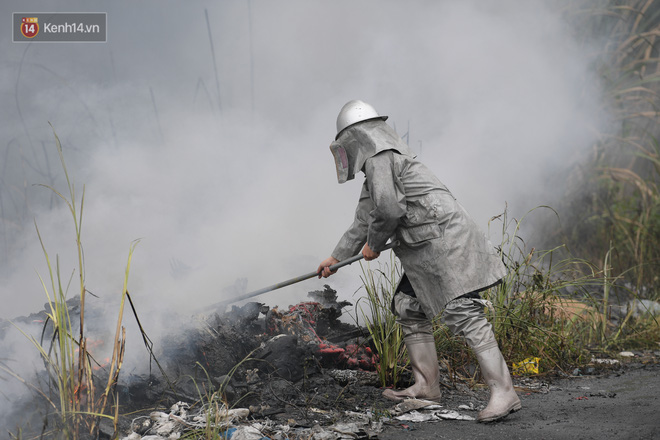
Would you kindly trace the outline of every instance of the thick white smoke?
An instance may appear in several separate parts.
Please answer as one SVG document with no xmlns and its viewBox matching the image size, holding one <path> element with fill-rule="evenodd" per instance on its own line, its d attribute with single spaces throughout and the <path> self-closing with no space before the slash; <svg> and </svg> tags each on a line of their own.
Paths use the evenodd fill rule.
<svg viewBox="0 0 660 440">
<path fill-rule="evenodd" d="M 572 152 L 586 148 L 592 139 L 590 127 L 599 125 L 594 74 L 558 9 L 543 2 L 332 1 L 295 1 L 193 2 L 157 1 L 97 3 L 74 1 L 26 3 L 12 0 L 0 5 L 4 18 L 28 8 L 35 12 L 108 12 L 108 43 L 12 43 L 10 28 L 1 32 L 0 91 L 3 95 L 0 122 L 1 226 L 0 317 L 7 319 L 40 310 L 46 299 L 36 272 L 47 278 L 43 254 L 34 228 L 35 219 L 51 257 L 59 253 L 63 277 L 68 278 L 77 266 L 72 221 L 65 205 L 37 183 L 49 184 L 66 191 L 49 121 L 62 140 L 67 166 L 80 196 L 85 185 L 83 232 L 87 288 L 103 300 L 120 295 L 129 245 L 141 238 L 133 258 L 129 286 L 148 333 L 167 327 L 157 311 L 187 312 L 222 299 L 222 291 L 239 277 L 248 277 L 248 291 L 315 270 L 351 222 L 362 179 L 338 186 L 329 149 L 338 110 L 349 99 L 364 99 L 386 115 L 401 135 L 409 131 L 409 144 L 486 229 L 489 217 L 501 213 L 507 201 L 516 215 L 545 202 L 551 190 L 547 180 Z M 348 300 L 359 286 L 359 267 L 351 267 L 327 280 L 313 280 L 261 297 L 270 304 L 286 305 L 328 282 Z M 204 11 L 208 12 L 218 73 L 215 73 Z"/>
</svg>

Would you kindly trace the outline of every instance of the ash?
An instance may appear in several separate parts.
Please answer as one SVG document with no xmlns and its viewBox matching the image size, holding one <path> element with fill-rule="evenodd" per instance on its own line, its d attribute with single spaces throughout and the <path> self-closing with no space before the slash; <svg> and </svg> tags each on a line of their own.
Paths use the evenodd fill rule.
<svg viewBox="0 0 660 440">
<path fill-rule="evenodd" d="M 257 301 L 233 307 L 228 312 L 196 317 L 197 325 L 186 333 L 172 336 L 163 356 L 168 383 L 149 377 L 138 378 L 128 389 L 125 397 L 135 409 L 151 406 L 158 395 L 163 409 L 145 413 L 124 426 L 126 440 L 176 438 L 195 432 L 216 432 L 233 439 L 344 439 L 375 439 L 385 423 L 414 420 L 474 420 L 473 416 L 464 414 L 482 409 L 486 397 L 480 401 L 472 391 L 449 392 L 448 401 L 457 395 L 463 398 L 453 406 L 463 405 L 460 412 L 443 408 L 433 402 L 413 401 L 402 407 L 382 397 L 376 370 L 377 360 L 366 329 L 338 320 L 350 302 L 337 302 L 337 292 L 326 285 L 323 290 L 308 293 L 310 300 L 285 308 L 269 307 Z"/>
<path fill-rule="evenodd" d="M 443 381 L 446 389 L 443 401 L 452 409 L 444 408 L 432 402 L 417 401 L 407 405 L 405 411 L 383 397 L 376 370 L 377 360 L 366 329 L 340 321 L 343 311 L 351 303 L 337 301 L 337 292 L 326 285 L 323 290 L 308 293 L 310 300 L 286 307 L 270 307 L 262 303 L 251 302 L 227 311 L 193 316 L 192 325 L 166 336 L 155 354 L 158 367 L 145 374 L 122 373 L 116 388 L 120 414 L 117 427 L 108 419 L 102 420 L 97 438 L 143 440 L 189 438 L 231 438 L 236 439 L 374 439 L 385 424 L 446 419 L 473 420 L 473 415 L 485 405 L 488 397 L 447 379 Z M 34 403 L 26 401 L 15 409 L 34 407 Z M 410 376 L 404 376 L 402 386 L 410 386 Z M 102 369 L 94 379 L 104 383 Z M 71 303 L 71 313 L 75 315 L 77 304 Z"/>
<path fill-rule="evenodd" d="M 153 375 L 131 376 L 118 399 L 125 404 L 123 414 L 159 405 L 161 410 L 148 412 L 131 421 L 124 420 L 125 438 L 138 439 L 175 438 L 187 431 L 206 428 L 209 405 L 219 404 L 221 420 L 214 420 L 215 429 L 225 430 L 235 428 L 242 432 L 248 426 L 268 434 L 269 438 L 294 438 L 301 436 L 308 438 L 316 431 L 316 438 L 341 438 L 342 432 L 351 432 L 351 438 L 374 438 L 382 421 L 382 415 L 393 403 L 381 397 L 376 370 L 377 358 L 369 344 L 369 334 L 365 329 L 339 320 L 345 307 L 352 303 L 337 301 L 337 292 L 326 285 L 324 290 L 309 292 L 309 301 L 286 307 L 270 307 L 256 301 L 233 307 L 226 312 L 195 316 L 195 326 L 164 338 L 169 342 L 159 355 L 165 377 Z"/>
</svg>

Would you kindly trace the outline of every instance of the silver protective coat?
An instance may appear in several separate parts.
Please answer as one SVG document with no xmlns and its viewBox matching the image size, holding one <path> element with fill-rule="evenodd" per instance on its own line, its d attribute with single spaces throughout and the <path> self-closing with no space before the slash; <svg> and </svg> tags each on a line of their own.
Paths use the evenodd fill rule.
<svg viewBox="0 0 660 440">
<path fill-rule="evenodd" d="M 345 150 L 350 175 L 363 170 L 365 177 L 353 223 L 343 235 L 331 255 L 340 261 L 360 252 L 365 243 L 378 252 L 390 238 L 400 242 L 394 249 L 427 316 L 431 318 L 441 313 L 448 302 L 466 293 L 481 290 L 495 284 L 505 276 L 506 270 L 494 247 L 466 211 L 456 200 L 447 188 L 427 167 L 417 160 L 399 136 L 383 120 L 371 120 L 356 124 L 344 130 L 334 143 Z"/>
</svg>

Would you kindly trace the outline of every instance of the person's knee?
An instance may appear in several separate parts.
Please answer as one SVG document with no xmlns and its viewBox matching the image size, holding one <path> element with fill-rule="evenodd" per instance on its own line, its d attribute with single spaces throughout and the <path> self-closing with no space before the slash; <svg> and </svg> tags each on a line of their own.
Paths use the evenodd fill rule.
<svg viewBox="0 0 660 440">
<path fill-rule="evenodd" d="M 414 335 L 419 335 L 424 334 L 433 336 L 433 328 L 430 320 L 423 311 L 421 305 L 416 298 L 410 296 L 403 293 L 397 293 L 393 300 L 393 312 L 397 318 L 397 322 L 400 324 L 405 338 Z"/>
<path fill-rule="evenodd" d="M 405 343 L 408 347 L 412 345 L 426 343 L 434 343 L 435 339 L 433 333 L 433 329 L 431 321 L 427 319 L 428 320 L 397 320 L 401 327 Z"/>
<path fill-rule="evenodd" d="M 485 350 L 497 345 L 491 325 L 486 318 L 483 301 L 467 298 L 460 298 L 449 303 L 446 308 L 444 314 L 444 322 L 453 334 L 464 338 L 470 347 L 477 351 Z"/>
</svg>

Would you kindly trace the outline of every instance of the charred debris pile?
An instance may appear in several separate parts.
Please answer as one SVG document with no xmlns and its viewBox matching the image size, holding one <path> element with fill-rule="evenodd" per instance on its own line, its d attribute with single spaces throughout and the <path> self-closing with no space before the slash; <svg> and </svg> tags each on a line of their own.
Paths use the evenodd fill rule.
<svg viewBox="0 0 660 440">
<path fill-rule="evenodd" d="M 237 438 L 299 439 L 375 439 L 385 423 L 438 420 L 474 420 L 473 414 L 482 409 L 488 397 L 485 390 L 472 390 L 463 384 L 453 383 L 447 374 L 441 374 L 446 393 L 443 398 L 446 408 L 429 401 L 412 399 L 397 405 L 383 397 L 377 371 L 378 360 L 366 329 L 340 320 L 344 308 L 352 304 L 337 301 L 337 292 L 325 284 L 324 290 L 308 292 L 309 300 L 286 307 L 270 307 L 256 301 L 233 307 L 228 311 L 195 316 L 195 326 L 167 337 L 160 354 L 165 375 L 130 376 L 119 397 L 133 414 L 130 424 L 125 419 L 121 432 L 128 433 L 124 440 L 172 438 L 192 430 L 217 429 L 221 439 L 235 432 Z M 403 374 L 400 384 L 406 386 L 412 384 L 411 374 Z"/>
<path fill-rule="evenodd" d="M 258 412 L 263 415 L 270 415 L 284 410 L 287 405 L 301 405 L 301 398 L 312 398 L 304 395 L 306 391 L 317 389 L 327 381 L 335 383 L 337 387 L 344 387 L 349 379 L 338 381 L 330 377 L 334 370 L 351 370 L 360 371 L 361 382 L 376 384 L 376 357 L 368 343 L 368 332 L 360 327 L 339 320 L 343 309 L 351 304 L 347 302 L 337 302 L 337 292 L 326 285 L 325 290 L 309 292 L 310 300 L 286 307 L 270 307 L 258 302 L 250 302 L 241 306 L 232 306 L 229 311 L 196 317 L 195 325 L 184 332 L 167 337 L 168 342 L 160 355 L 170 384 L 162 383 L 153 390 L 157 395 L 161 392 L 173 398 L 191 400 L 199 398 L 199 389 L 203 384 L 221 390 L 229 405 L 260 407 Z M 146 379 L 135 378 L 138 382 L 151 383 Z M 166 388 L 173 384 L 175 392 Z"/>
<path fill-rule="evenodd" d="M 351 438 L 376 438 L 385 420 L 433 404 L 425 401 L 413 402 L 414 407 L 398 408 L 383 397 L 376 370 L 378 360 L 371 346 L 368 331 L 357 325 L 341 321 L 342 312 L 351 303 L 338 301 L 336 291 L 326 285 L 324 290 L 310 292 L 308 301 L 285 307 L 271 307 L 254 301 L 228 310 L 195 315 L 187 327 L 175 326 L 155 348 L 150 373 L 138 374 L 127 365 L 122 371 L 116 390 L 120 415 L 116 421 L 102 419 L 96 438 L 149 439 L 176 438 L 198 438 L 194 432 L 212 429 L 224 436 L 234 428 L 240 431 L 236 438 L 250 434 L 267 433 L 268 438 L 318 438 L 328 439 Z M 425 417 L 470 420 L 475 418 L 455 411 L 462 409 L 470 412 L 482 409 L 487 397 L 482 392 L 454 384 L 443 374 L 447 394 L 444 399 L 454 410 L 430 406 Z M 15 415 L 4 414 L 12 426 L 20 420 L 38 429 L 49 423 L 41 412 L 40 395 L 32 393 L 14 404 Z M 19 323 L 43 323 L 44 334 L 48 334 L 47 323 L 42 313 L 19 319 Z M 94 382 L 104 382 L 105 368 L 101 364 L 95 370 Z M 67 302 L 71 316 L 79 310 L 79 304 L 73 299 Z M 399 385 L 410 384 L 411 377 L 405 374 Z M 95 311 L 89 308 L 88 322 L 92 322 Z M 0 339 L 8 327 L 0 325 Z M 33 416 L 26 418 L 27 412 L 35 412 Z M 40 383 L 47 388 L 47 380 Z"/>
<path fill-rule="evenodd" d="M 313 429 L 324 432 L 332 438 L 343 438 L 336 430 L 345 430 L 353 438 L 376 438 L 366 432 L 371 429 L 374 408 L 384 411 L 394 404 L 382 397 L 376 370 L 377 358 L 369 344 L 368 332 L 359 326 L 340 321 L 343 309 L 352 303 L 337 300 L 337 292 L 326 285 L 324 290 L 310 292 L 308 301 L 285 307 L 271 307 L 254 301 L 225 311 L 194 316 L 194 325 L 167 337 L 157 356 L 165 374 L 131 375 L 120 389 L 119 400 L 124 402 L 125 409 L 141 416 L 124 420 L 123 432 L 136 439 L 160 433 L 161 437 L 167 438 L 178 431 L 171 425 L 193 430 L 195 423 L 208 427 L 208 408 L 214 401 L 226 410 L 215 425 L 228 429 L 252 429 L 257 425 L 262 432 L 278 432 L 286 438 L 296 438 L 295 431 L 306 432 L 308 437 Z"/>
</svg>

